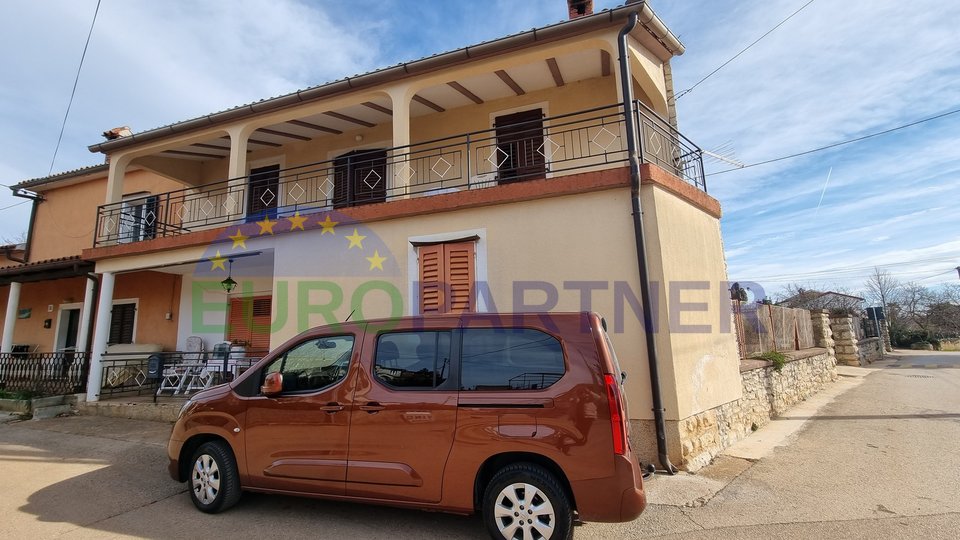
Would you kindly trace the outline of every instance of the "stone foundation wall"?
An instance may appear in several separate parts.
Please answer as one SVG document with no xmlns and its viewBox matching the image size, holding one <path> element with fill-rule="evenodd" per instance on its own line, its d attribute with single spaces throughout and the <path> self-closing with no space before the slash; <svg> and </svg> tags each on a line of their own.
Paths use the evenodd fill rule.
<svg viewBox="0 0 960 540">
<path fill-rule="evenodd" d="M 706 465 L 724 449 L 745 437 L 791 407 L 819 391 L 828 383 L 837 380 L 836 360 L 825 348 L 814 348 L 787 354 L 790 358 L 779 372 L 772 367 L 769 362 L 756 360 L 743 360 L 741 366 L 742 398 L 692 416 L 678 422 L 668 422 L 668 432 L 675 432 L 675 437 L 667 436 L 672 450 L 676 448 L 674 444 L 679 443 L 679 458 L 674 464 L 688 470 L 696 470 Z"/>
</svg>

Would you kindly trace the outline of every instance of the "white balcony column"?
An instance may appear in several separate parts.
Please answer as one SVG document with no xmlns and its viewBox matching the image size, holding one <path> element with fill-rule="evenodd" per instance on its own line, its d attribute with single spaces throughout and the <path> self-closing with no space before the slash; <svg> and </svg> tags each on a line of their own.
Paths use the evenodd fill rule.
<svg viewBox="0 0 960 540">
<path fill-rule="evenodd" d="M 84 300 L 80 319 L 77 337 L 76 351 L 82 353 L 87 351 L 88 342 L 87 338 L 93 313 L 93 305 L 95 301 L 96 283 L 96 279 L 87 276 Z"/>
<path fill-rule="evenodd" d="M 87 388 L 87 402 L 98 401 L 102 382 L 102 355 L 106 353 L 110 328 L 115 276 L 113 272 L 104 272 L 101 277 L 100 290 L 93 344 L 90 358 Z"/>
<path fill-rule="evenodd" d="M 415 92 L 410 86 L 402 85 L 389 90 L 392 103 L 392 126 L 393 130 L 392 139 L 392 146 L 396 148 L 409 145 L 411 141 L 410 134 L 410 102 Z M 389 175 L 388 184 L 388 195 L 402 197 L 409 194 L 413 163 L 408 163 L 405 156 L 411 151 L 408 147 L 391 151 L 389 160 L 392 165 Z"/>
<path fill-rule="evenodd" d="M 247 159 L 249 138 L 256 129 L 249 125 L 231 127 L 227 131 L 230 141 L 230 151 L 228 167 L 229 190 L 234 196 L 236 206 L 232 210 L 231 214 L 244 214 L 247 203 L 245 195 L 247 182 Z"/>
<path fill-rule="evenodd" d="M 125 173 L 133 158 L 129 156 L 110 157 L 105 204 L 110 204 L 122 201 L 123 195 L 123 185 Z"/>
<path fill-rule="evenodd" d="M 0 352 L 4 353 L 8 353 L 12 352 L 14 333 L 17 317 L 18 308 L 21 289 L 21 283 L 17 282 L 11 282 L 9 286 L 9 290 L 7 306 L 2 335 L 2 342 L 0 342 Z"/>
</svg>

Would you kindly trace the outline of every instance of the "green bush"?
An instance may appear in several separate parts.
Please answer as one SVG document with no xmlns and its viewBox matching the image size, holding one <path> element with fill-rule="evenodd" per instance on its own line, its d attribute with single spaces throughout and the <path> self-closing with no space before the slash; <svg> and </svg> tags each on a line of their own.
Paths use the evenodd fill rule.
<svg viewBox="0 0 960 540">
<path fill-rule="evenodd" d="M 28 400 L 35 396 L 37 393 L 27 390 L 13 390 L 15 391 L 0 390 L 0 399 Z"/>
<path fill-rule="evenodd" d="M 784 365 L 786 364 L 787 356 L 777 351 L 769 351 L 764 353 L 752 356 L 754 357 L 752 358 L 770 361 L 775 371 L 781 371 Z"/>
</svg>

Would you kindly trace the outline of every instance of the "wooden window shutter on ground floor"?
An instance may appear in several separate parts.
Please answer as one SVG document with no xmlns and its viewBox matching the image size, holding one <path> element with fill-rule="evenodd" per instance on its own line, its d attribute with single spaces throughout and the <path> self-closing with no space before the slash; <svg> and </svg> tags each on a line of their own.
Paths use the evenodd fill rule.
<svg viewBox="0 0 960 540">
<path fill-rule="evenodd" d="M 270 343 L 271 307 L 271 296 L 262 296 L 251 298 L 234 298 L 230 300 L 230 307 L 228 321 L 228 331 L 227 340 L 233 342 L 243 342 L 249 351 L 268 351 Z"/>
<path fill-rule="evenodd" d="M 474 305 L 475 283 L 475 241 L 419 246 L 420 270 L 420 312 L 425 314 L 434 313 L 449 313 L 472 312 L 476 309 Z"/>
</svg>

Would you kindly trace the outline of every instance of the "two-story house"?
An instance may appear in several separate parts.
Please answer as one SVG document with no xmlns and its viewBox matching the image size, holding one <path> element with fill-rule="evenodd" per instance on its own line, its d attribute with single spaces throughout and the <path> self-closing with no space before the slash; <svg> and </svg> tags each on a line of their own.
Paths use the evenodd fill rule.
<svg viewBox="0 0 960 540">
<path fill-rule="evenodd" d="M 67 230 L 80 229 L 74 223 L 94 223 L 77 261 L 85 266 L 73 279 L 81 291 L 88 272 L 98 280 L 87 400 L 98 400 L 103 378 L 100 360 L 112 340 L 117 301 L 140 298 L 134 314 L 137 341 L 151 340 L 178 351 L 199 340 L 208 348 L 227 339 L 253 350 L 274 347 L 308 327 L 345 320 L 424 313 L 596 310 L 605 316 L 627 378 L 634 443 L 644 461 L 687 463 L 678 426 L 681 420 L 741 397 L 737 348 L 730 326 L 726 271 L 719 226 L 720 206 L 706 191 L 699 149 L 677 131 L 670 62 L 684 47 L 644 2 L 593 13 L 591 2 L 570 0 L 570 20 L 91 145 L 89 150 L 107 155 L 109 165 L 95 168 L 103 204 L 86 199 L 54 221 Z M 69 189 L 73 180 L 51 177 L 17 185 L 47 198 L 39 207 L 52 206 L 53 190 Z M 70 306 L 83 295 L 76 292 L 30 303 Z M 7 313 L 26 305 L 28 282 L 18 299 L 11 286 Z M 41 245 L 40 229 L 55 227 L 38 218 L 35 245 Z M 41 339 L 19 333 L 15 339 L 39 343 Z"/>
</svg>

